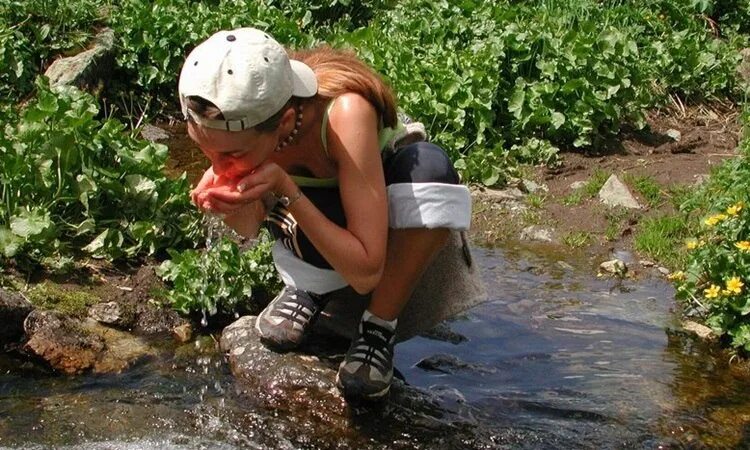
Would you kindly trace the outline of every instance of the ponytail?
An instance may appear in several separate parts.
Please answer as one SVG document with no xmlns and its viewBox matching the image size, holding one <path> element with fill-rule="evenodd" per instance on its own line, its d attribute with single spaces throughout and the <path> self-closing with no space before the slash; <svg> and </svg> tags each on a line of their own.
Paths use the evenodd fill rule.
<svg viewBox="0 0 750 450">
<path fill-rule="evenodd" d="M 351 92 L 359 94 L 370 102 L 375 108 L 379 114 L 385 127 L 395 127 L 397 123 L 396 106 L 395 96 L 389 86 L 368 66 L 364 63 L 351 51 L 335 49 L 328 46 L 321 46 L 314 49 L 290 52 L 290 58 L 301 61 L 311 67 L 315 73 L 318 83 L 318 95 L 327 98 L 333 98 Z"/>
</svg>

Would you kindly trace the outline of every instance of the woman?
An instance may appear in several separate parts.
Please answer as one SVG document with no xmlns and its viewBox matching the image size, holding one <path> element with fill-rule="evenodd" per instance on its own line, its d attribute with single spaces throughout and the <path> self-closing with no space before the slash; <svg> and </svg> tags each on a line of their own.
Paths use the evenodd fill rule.
<svg viewBox="0 0 750 450">
<path fill-rule="evenodd" d="M 213 163 L 191 194 L 195 204 L 203 211 L 222 215 L 225 222 L 243 236 L 255 237 L 262 223 L 267 223 L 277 241 L 272 254 L 286 288 L 259 314 L 256 326 L 264 344 L 280 351 L 298 347 L 325 306 L 330 293 L 349 288 L 370 298 L 337 377 L 337 384 L 347 397 L 378 398 L 388 393 L 393 373 L 393 349 L 398 318 L 423 272 L 448 238 L 450 229 L 467 229 L 470 215 L 470 199 L 467 187 L 461 185 L 444 151 L 424 141 L 408 143 L 407 128 L 399 121 L 393 94 L 379 77 L 351 54 L 325 47 L 297 54 L 291 61 L 284 48 L 265 32 L 250 28 L 218 32 L 190 52 L 180 75 L 179 93 L 190 136 Z"/>
</svg>

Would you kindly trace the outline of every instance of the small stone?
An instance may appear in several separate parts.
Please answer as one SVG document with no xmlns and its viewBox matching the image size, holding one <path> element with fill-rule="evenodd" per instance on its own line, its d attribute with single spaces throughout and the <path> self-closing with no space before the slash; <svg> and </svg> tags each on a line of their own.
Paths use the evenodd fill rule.
<svg viewBox="0 0 750 450">
<path fill-rule="evenodd" d="M 682 324 L 684 330 L 692 333 L 696 335 L 702 339 L 708 340 L 712 340 L 716 339 L 716 335 L 714 333 L 710 328 L 696 322 L 685 320 Z"/>
<path fill-rule="evenodd" d="M 614 259 L 609 261 L 606 261 L 600 264 L 599 268 L 604 272 L 614 274 L 623 274 L 627 272 L 627 268 L 626 264 L 622 261 L 618 259 Z"/>
<path fill-rule="evenodd" d="M 170 137 L 169 133 L 162 129 L 158 127 L 149 124 L 145 124 L 141 130 L 140 134 L 142 138 L 148 141 L 152 142 L 156 142 L 169 139 Z"/>
<path fill-rule="evenodd" d="M 607 205 L 616 207 L 619 206 L 631 209 L 641 209 L 642 207 L 633 196 L 625 184 L 615 175 L 611 175 L 600 190 L 598 194 L 601 201 Z"/>
<path fill-rule="evenodd" d="M 703 185 L 709 179 L 709 175 L 707 174 L 696 174 L 695 176 L 694 174 L 695 181 L 692 185 L 696 187 Z"/>
<path fill-rule="evenodd" d="M 107 302 L 94 305 L 89 309 L 89 316 L 99 322 L 107 324 L 116 324 L 121 320 L 122 312 L 119 304 L 115 302 Z"/>
<path fill-rule="evenodd" d="M 675 141 L 680 141 L 681 137 L 681 133 L 679 130 L 673 129 L 668 129 L 665 134 Z"/>
<path fill-rule="evenodd" d="M 517 201 L 523 199 L 525 195 L 520 189 L 516 188 L 509 188 L 501 190 L 490 189 L 486 189 L 483 194 L 485 196 L 494 201 L 501 202 Z"/>
<path fill-rule="evenodd" d="M 642 267 L 651 267 L 655 266 L 655 263 L 651 262 L 653 261 L 644 260 L 640 260 L 639 263 Z"/>
<path fill-rule="evenodd" d="M 525 192 L 533 194 L 540 191 L 547 192 L 548 190 L 547 186 L 539 184 L 533 181 L 524 179 L 521 184 Z"/>
<path fill-rule="evenodd" d="M 521 231 L 520 238 L 522 240 L 534 241 L 545 242 L 553 242 L 552 232 L 550 230 L 540 227 L 536 225 L 532 225 L 525 228 Z"/>
<path fill-rule="evenodd" d="M 582 188 L 586 186 L 587 185 L 587 181 L 582 180 L 580 181 L 576 181 L 572 183 L 571 182 L 570 188 L 573 190 L 577 190 Z"/>
<path fill-rule="evenodd" d="M 671 272 L 668 268 L 661 266 L 657 269 L 661 274 L 665 275 L 669 275 Z"/>
<path fill-rule="evenodd" d="M 193 335 L 193 330 L 191 324 L 187 323 L 173 328 L 173 334 L 176 340 L 181 343 L 185 343 L 191 340 Z"/>
</svg>

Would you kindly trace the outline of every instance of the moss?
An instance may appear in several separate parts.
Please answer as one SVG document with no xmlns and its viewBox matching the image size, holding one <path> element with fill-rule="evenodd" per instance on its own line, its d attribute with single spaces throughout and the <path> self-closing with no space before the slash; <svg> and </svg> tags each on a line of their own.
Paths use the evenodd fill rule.
<svg viewBox="0 0 750 450">
<path fill-rule="evenodd" d="M 45 282 L 30 289 L 26 294 L 27 297 L 32 304 L 37 307 L 43 309 L 53 310 L 69 316 L 81 317 L 85 316 L 89 307 L 100 302 L 99 297 L 86 291 L 78 289 L 67 289 L 49 282 Z"/>
</svg>

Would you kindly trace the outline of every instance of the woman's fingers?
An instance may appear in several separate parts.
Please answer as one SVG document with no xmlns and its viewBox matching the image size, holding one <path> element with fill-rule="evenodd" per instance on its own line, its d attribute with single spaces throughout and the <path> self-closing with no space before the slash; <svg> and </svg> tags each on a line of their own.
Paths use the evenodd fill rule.
<svg viewBox="0 0 750 450">
<path fill-rule="evenodd" d="M 205 171 L 195 188 L 190 192 L 191 200 L 196 205 L 200 208 L 199 200 L 199 196 L 201 192 L 203 192 L 208 188 L 213 185 L 215 177 L 212 167 L 211 167 Z"/>
<path fill-rule="evenodd" d="M 226 215 L 233 214 L 247 205 L 247 203 L 231 203 L 227 202 L 214 198 L 210 198 L 203 203 L 207 211 L 213 213 L 217 213 Z"/>
<path fill-rule="evenodd" d="M 260 199 L 262 195 L 269 191 L 269 183 L 262 183 L 249 186 L 246 186 L 244 190 L 240 191 L 236 189 L 232 189 L 223 187 L 212 188 L 206 191 L 212 197 L 227 202 L 246 203 Z"/>
</svg>

